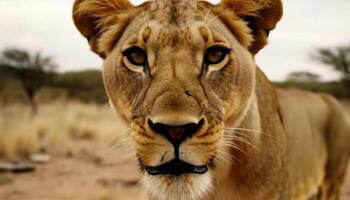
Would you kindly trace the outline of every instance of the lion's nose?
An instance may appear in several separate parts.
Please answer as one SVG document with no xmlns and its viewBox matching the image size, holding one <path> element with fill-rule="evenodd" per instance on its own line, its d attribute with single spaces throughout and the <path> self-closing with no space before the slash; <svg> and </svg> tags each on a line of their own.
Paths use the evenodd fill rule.
<svg viewBox="0 0 350 200">
<path fill-rule="evenodd" d="M 148 122 L 149 126 L 154 132 L 164 136 L 166 138 L 173 144 L 175 148 L 178 148 L 181 143 L 186 139 L 192 137 L 195 133 L 199 131 L 200 129 L 204 124 L 204 119 L 201 120 L 197 123 L 189 123 L 181 125 L 175 125 L 177 126 L 167 124 L 159 123 L 153 123 L 153 121 L 149 119 Z"/>
</svg>

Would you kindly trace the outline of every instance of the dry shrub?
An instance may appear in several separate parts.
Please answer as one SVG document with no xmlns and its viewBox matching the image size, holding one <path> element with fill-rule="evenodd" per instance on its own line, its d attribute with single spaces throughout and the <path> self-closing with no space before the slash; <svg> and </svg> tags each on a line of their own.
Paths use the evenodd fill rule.
<svg viewBox="0 0 350 200">
<path fill-rule="evenodd" d="M 29 119 L 27 114 L 29 114 L 29 110 L 25 110 L 17 108 L 9 107 L 3 107 L 1 114 L 0 127 L 1 132 L 0 133 L 0 148 L 1 156 L 7 159 L 14 159 L 27 157 L 31 154 L 37 150 L 38 144 L 38 136 L 34 126 L 29 126 L 31 125 L 30 120 L 26 121 L 23 119 Z"/>
<path fill-rule="evenodd" d="M 15 158 L 27 158 L 32 154 L 37 151 L 39 145 L 38 136 L 35 131 L 35 130 L 28 129 L 24 129 L 21 127 L 17 129 L 15 129 L 12 133 L 12 131 L 7 133 L 7 137 L 4 140 L 4 157 L 8 159 Z"/>
<path fill-rule="evenodd" d="M 118 136 L 124 131 L 117 131 L 124 129 L 118 122 L 117 118 L 111 110 L 109 106 L 101 106 L 94 104 L 85 104 L 77 102 L 72 102 L 62 101 L 60 102 L 47 103 L 39 105 L 39 113 L 35 116 L 31 118 L 30 110 L 26 105 L 18 104 L 14 104 L 0 107 L 0 158 L 13 159 L 27 157 L 39 151 L 57 155 L 72 155 L 76 150 L 76 145 L 77 140 L 85 141 L 95 140 L 87 145 L 92 149 L 102 145 L 121 137 Z"/>
</svg>

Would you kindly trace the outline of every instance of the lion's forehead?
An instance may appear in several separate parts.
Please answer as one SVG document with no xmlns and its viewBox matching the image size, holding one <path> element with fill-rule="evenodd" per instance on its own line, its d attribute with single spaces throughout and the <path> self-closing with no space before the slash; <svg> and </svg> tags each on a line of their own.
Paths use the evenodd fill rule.
<svg viewBox="0 0 350 200">
<path fill-rule="evenodd" d="M 191 23 L 201 17 L 201 11 L 200 13 L 197 4 L 199 3 L 195 0 L 176 0 L 178 1 L 170 0 L 164 0 L 162 1 L 156 1 L 150 2 L 150 5 L 148 11 L 150 15 L 151 19 L 157 19 L 160 23 L 167 24 L 175 24 L 179 26 Z"/>
<path fill-rule="evenodd" d="M 152 1 L 148 2 L 148 5 L 144 7 L 146 9 L 138 15 L 136 24 L 144 24 L 144 26 L 151 28 L 152 33 L 157 38 L 156 43 L 161 44 L 168 44 L 172 46 L 179 43 L 182 44 L 188 44 L 195 43 L 197 38 L 200 36 L 199 27 L 206 26 L 206 18 L 210 19 L 209 18 L 209 11 L 204 12 L 202 8 L 198 4 L 197 0 L 165 0 L 161 1 Z"/>
<path fill-rule="evenodd" d="M 189 46 L 187 47 L 193 46 L 193 45 L 198 43 L 198 40 L 196 40 L 200 34 L 198 30 L 196 31 L 195 29 L 188 26 L 176 27 L 172 25 L 166 25 L 168 26 L 164 26 L 158 27 L 159 31 L 154 36 L 155 38 L 154 43 L 162 47 L 174 47 Z"/>
</svg>

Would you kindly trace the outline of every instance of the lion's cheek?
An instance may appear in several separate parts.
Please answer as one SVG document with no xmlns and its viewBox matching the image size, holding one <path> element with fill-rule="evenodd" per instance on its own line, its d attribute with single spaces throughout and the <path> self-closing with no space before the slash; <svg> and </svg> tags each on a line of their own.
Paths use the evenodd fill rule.
<svg viewBox="0 0 350 200">
<path fill-rule="evenodd" d="M 170 161 L 170 160 L 174 159 L 174 150 L 171 144 L 166 141 L 166 139 L 160 136 L 156 135 L 151 135 L 151 136 L 146 133 L 142 132 L 142 129 L 136 128 L 134 126 L 134 130 L 131 135 L 133 143 L 139 160 L 141 161 L 143 165 L 148 166 L 157 166 Z"/>
<path fill-rule="evenodd" d="M 180 148 L 180 159 L 188 163 L 198 166 L 206 165 L 211 162 L 212 158 L 215 156 L 217 148 L 216 145 L 209 145 L 205 144 L 199 145 L 186 145 L 186 143 L 184 143 Z"/>
<path fill-rule="evenodd" d="M 200 166 L 203 165 L 207 165 L 211 163 L 217 154 L 217 152 L 223 136 L 222 131 L 223 133 L 223 124 L 219 124 L 212 126 L 210 130 L 189 140 L 184 141 L 184 142 L 180 147 L 180 159 L 192 164 Z"/>
<path fill-rule="evenodd" d="M 236 98 L 232 97 L 228 99 L 227 99 L 222 102 L 222 108 L 224 115 L 224 120 L 238 115 L 240 110 L 241 110 L 240 107 L 241 102 L 240 98 Z"/>
<path fill-rule="evenodd" d="M 116 111 L 122 115 L 123 117 L 129 121 L 129 120 L 131 116 L 131 108 L 132 110 L 130 103 L 127 101 L 121 98 L 117 99 L 115 99 L 115 100 L 111 102 L 115 108 L 115 112 Z"/>
</svg>

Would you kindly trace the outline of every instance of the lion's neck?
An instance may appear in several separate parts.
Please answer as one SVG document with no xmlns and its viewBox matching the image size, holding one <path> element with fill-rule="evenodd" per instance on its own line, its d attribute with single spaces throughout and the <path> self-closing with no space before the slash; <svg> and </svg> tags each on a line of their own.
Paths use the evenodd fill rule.
<svg viewBox="0 0 350 200">
<path fill-rule="evenodd" d="M 233 158 L 231 163 L 222 166 L 217 171 L 217 178 L 215 183 L 216 193 L 223 196 L 216 199 L 233 199 L 228 197 L 236 196 L 236 199 L 244 199 L 249 192 L 244 188 L 257 188 L 257 192 L 256 196 L 258 196 L 259 183 L 265 182 L 269 180 L 274 180 L 276 176 L 280 176 L 280 168 L 271 166 L 282 166 L 284 150 L 278 148 L 283 148 L 284 134 L 280 120 L 278 116 L 279 109 L 278 102 L 275 95 L 275 90 L 270 81 L 258 70 L 256 89 L 246 110 L 240 122 L 235 124 L 229 121 L 225 123 L 226 127 L 232 127 L 232 130 L 224 134 L 230 134 L 229 138 L 234 147 L 231 147 L 225 150 Z M 266 192 L 261 191 L 261 194 L 266 194 Z"/>
<path fill-rule="evenodd" d="M 237 129 L 239 133 L 238 134 L 246 135 L 249 140 L 256 145 L 258 145 L 260 136 L 261 134 L 262 127 L 261 126 L 261 116 L 259 110 L 259 106 L 257 97 L 255 92 L 251 98 L 251 99 L 250 103 L 242 120 L 239 124 Z"/>
</svg>

